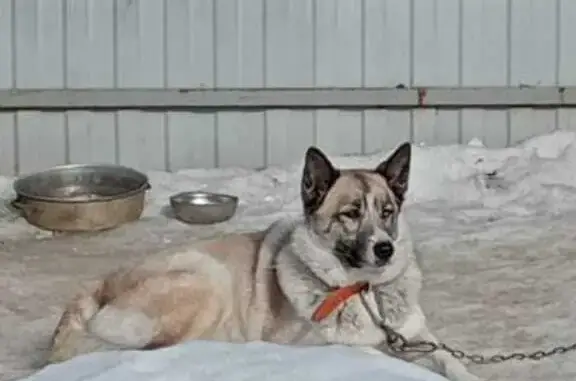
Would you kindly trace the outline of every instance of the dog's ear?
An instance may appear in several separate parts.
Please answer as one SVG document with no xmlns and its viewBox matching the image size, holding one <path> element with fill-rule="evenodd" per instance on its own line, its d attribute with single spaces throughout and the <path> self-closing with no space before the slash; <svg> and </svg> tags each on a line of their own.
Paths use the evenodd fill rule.
<svg viewBox="0 0 576 381">
<path fill-rule="evenodd" d="M 396 197 L 396 198 L 400 206 L 404 200 L 406 191 L 407 191 L 409 179 L 411 154 L 411 143 L 405 142 L 398 147 L 389 157 L 376 168 L 376 171 L 385 178 L 390 188 Z"/>
<path fill-rule="evenodd" d="M 324 153 L 319 149 L 312 146 L 306 150 L 304 167 L 301 180 L 301 197 L 305 215 L 310 215 L 318 209 L 324 200 L 327 193 L 339 176 L 339 171 L 335 169 Z"/>
</svg>

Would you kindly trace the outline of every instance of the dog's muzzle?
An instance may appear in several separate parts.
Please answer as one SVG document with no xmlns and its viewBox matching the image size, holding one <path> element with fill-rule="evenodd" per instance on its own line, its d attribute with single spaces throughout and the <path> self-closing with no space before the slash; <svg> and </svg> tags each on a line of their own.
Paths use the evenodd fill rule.
<svg viewBox="0 0 576 381">
<path fill-rule="evenodd" d="M 387 265 L 394 254 L 395 249 L 393 243 L 388 240 L 382 240 L 374 243 L 371 248 L 372 254 L 367 256 L 368 252 L 365 250 L 370 250 L 370 246 L 361 243 L 357 241 L 350 242 L 338 241 L 334 250 L 335 254 L 345 263 L 352 268 L 360 268 L 367 264 L 371 264 L 371 266 L 381 267 Z"/>
</svg>

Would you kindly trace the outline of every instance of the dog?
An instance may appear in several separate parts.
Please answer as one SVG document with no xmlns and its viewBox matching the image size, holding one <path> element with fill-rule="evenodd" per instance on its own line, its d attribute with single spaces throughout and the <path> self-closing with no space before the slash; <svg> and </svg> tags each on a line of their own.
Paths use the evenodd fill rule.
<svg viewBox="0 0 576 381">
<path fill-rule="evenodd" d="M 232 342 L 264 341 L 290 345 L 324 345 L 337 344 L 357 347 L 369 353 L 392 354 L 413 362 L 413 357 L 389 351 L 386 332 L 378 325 L 380 320 L 409 340 L 437 341 L 428 328 L 419 302 L 422 274 L 415 257 L 408 226 L 403 215 L 403 206 L 408 189 L 411 155 L 411 144 L 403 143 L 386 159 L 374 169 L 337 169 L 320 149 L 311 146 L 306 152 L 300 187 L 303 212 L 300 217 L 283 219 L 274 223 L 264 231 L 226 235 L 216 239 L 200 241 L 176 252 L 154 254 L 136 266 L 111 273 L 96 284 L 94 288 L 78 295 L 65 309 L 52 337 L 48 363 L 60 362 L 81 354 L 96 351 L 131 349 L 152 350 L 191 340 L 214 340 Z M 442 350 L 428 354 L 436 371 L 453 381 L 479 380 L 459 361 Z M 336 294 L 339 290 L 350 289 L 351 285 L 363 285 L 360 289 L 350 293 L 345 301 Z"/>
</svg>

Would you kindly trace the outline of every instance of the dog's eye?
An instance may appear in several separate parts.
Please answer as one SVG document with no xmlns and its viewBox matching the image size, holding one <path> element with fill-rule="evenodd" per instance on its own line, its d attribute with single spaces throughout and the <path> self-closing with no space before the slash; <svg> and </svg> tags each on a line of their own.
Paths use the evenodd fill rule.
<svg viewBox="0 0 576 381">
<path fill-rule="evenodd" d="M 392 215 L 393 211 L 389 209 L 383 209 L 381 212 L 381 219 L 386 219 L 390 217 Z"/>
<path fill-rule="evenodd" d="M 344 212 L 340 213 L 340 215 L 351 219 L 356 219 L 360 218 L 361 214 L 359 209 L 351 209 Z"/>
</svg>

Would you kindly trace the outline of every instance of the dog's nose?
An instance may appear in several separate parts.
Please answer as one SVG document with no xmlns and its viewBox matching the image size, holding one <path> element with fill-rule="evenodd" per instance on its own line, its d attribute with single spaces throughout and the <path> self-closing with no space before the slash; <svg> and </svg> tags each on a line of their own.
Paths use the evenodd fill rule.
<svg viewBox="0 0 576 381">
<path fill-rule="evenodd" d="M 394 253 L 394 248 L 393 244 L 389 241 L 382 241 L 374 244 L 373 249 L 374 254 L 376 258 L 376 263 L 379 267 L 387 263 Z"/>
</svg>

